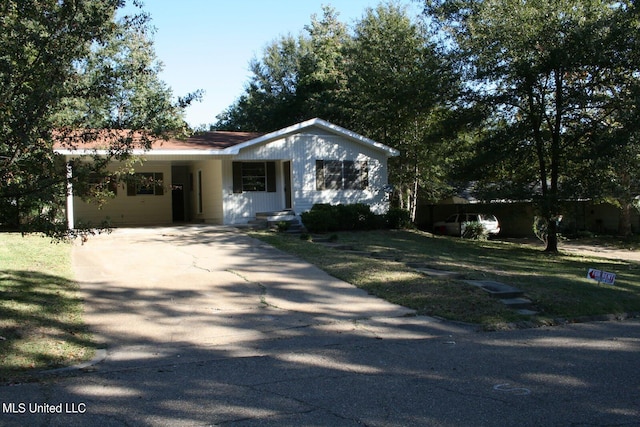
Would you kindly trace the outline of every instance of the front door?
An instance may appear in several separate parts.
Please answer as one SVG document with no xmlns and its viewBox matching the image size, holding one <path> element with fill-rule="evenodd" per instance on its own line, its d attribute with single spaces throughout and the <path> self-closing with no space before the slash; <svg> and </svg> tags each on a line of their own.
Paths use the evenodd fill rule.
<svg viewBox="0 0 640 427">
<path fill-rule="evenodd" d="M 284 189 L 285 199 L 285 209 L 292 209 L 292 194 L 291 181 L 292 183 L 291 176 L 291 161 L 284 161 L 283 164 Z"/>
<path fill-rule="evenodd" d="M 172 184 L 172 202 L 173 222 L 181 222 L 185 221 L 184 185 L 180 184 Z"/>
</svg>

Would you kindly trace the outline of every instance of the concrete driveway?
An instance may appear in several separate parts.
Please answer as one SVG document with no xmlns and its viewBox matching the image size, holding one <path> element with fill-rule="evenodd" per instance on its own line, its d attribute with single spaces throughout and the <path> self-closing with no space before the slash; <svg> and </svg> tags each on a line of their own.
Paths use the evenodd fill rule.
<svg viewBox="0 0 640 427">
<path fill-rule="evenodd" d="M 308 329 L 323 331 L 346 331 L 382 337 L 389 333 L 398 336 L 397 327 L 390 332 L 387 327 L 415 323 L 412 310 L 386 302 L 329 275 L 311 265 L 251 238 L 233 228 L 204 226 L 185 226 L 172 228 L 118 229 L 109 235 L 99 236 L 74 249 L 73 263 L 86 305 L 85 319 L 108 352 L 107 363 L 122 357 L 120 353 L 129 351 L 131 347 L 146 348 L 146 352 L 159 348 L 186 346 L 223 346 L 309 333 Z M 419 318 L 417 323 L 437 325 L 436 333 L 443 334 L 455 328 L 429 318 Z M 417 336 L 432 336 L 434 331 L 430 329 Z M 418 332 L 406 330 L 409 337 Z"/>
<path fill-rule="evenodd" d="M 86 319 L 106 350 L 105 359 L 91 367 L 45 376 L 38 382 L 0 387 L 0 426 L 212 426 L 495 426 L 640 425 L 640 321 L 588 323 L 526 330 L 480 333 L 473 328 L 419 316 L 406 317 L 410 310 L 380 301 L 300 261 L 230 229 L 204 226 L 115 231 L 112 235 L 93 238 L 74 249 L 74 262 L 85 299 Z"/>
</svg>

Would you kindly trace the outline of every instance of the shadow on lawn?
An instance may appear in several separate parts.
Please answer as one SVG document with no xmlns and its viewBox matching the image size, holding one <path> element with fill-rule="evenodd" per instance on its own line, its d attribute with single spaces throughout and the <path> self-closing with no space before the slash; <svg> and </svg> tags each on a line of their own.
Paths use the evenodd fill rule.
<svg viewBox="0 0 640 427">
<path fill-rule="evenodd" d="M 525 296 L 533 301 L 538 312 L 545 318 L 572 319 L 615 314 L 635 314 L 640 312 L 640 263 L 631 260 L 600 258 L 596 255 L 588 256 L 570 253 L 549 254 L 534 246 L 498 241 L 477 241 L 437 236 L 416 232 L 400 232 L 341 233 L 338 240 L 362 251 L 382 251 L 402 253 L 402 263 L 420 263 L 434 269 L 461 273 L 466 280 L 495 280 L 517 288 L 525 292 Z M 586 278 L 589 267 L 613 272 L 617 275 L 615 286 L 601 285 Z M 469 300 L 461 306 L 469 305 L 476 302 Z M 461 294 L 455 299 L 463 299 Z"/>
<path fill-rule="evenodd" d="M 132 327 L 129 336 L 121 333 L 128 326 L 121 322 L 100 332 L 113 355 L 120 347 L 129 350 L 107 359 L 92 371 L 80 372 L 48 383 L 0 387 L 1 402 L 86 403 L 86 412 L 79 414 L 3 414 L 11 425 L 255 425 L 440 425 L 485 423 L 499 425 L 634 424 L 638 418 L 638 402 L 640 330 L 638 322 L 617 322 L 483 334 L 452 323 L 416 318 L 377 316 L 360 319 L 353 304 L 336 305 L 337 290 L 332 292 L 324 278 L 310 292 L 298 287 L 311 268 L 280 252 L 266 257 L 262 245 L 237 239 L 225 258 L 216 258 L 215 244 L 190 247 L 174 237 L 166 243 L 177 250 L 172 260 L 189 248 L 198 268 L 188 274 L 211 276 L 211 280 L 170 280 L 165 288 L 155 285 L 154 293 L 141 283 L 88 281 L 81 284 L 91 310 L 106 316 L 137 314 L 127 320 L 147 323 L 155 333 L 136 333 Z M 129 251 L 113 252 L 109 262 L 118 266 L 122 256 L 147 253 L 151 262 L 158 252 L 130 246 Z M 31 287 L 17 279 L 29 291 L 45 287 L 46 277 Z M 267 280 L 260 274 L 275 268 L 280 276 Z M 178 270 L 174 264 L 160 274 L 168 275 Z"/>
<path fill-rule="evenodd" d="M 0 270 L 0 381 L 14 380 L 18 377 L 28 376 L 30 371 L 38 371 L 72 364 L 84 359 L 87 354 L 87 350 L 93 347 L 86 329 L 82 323 L 82 302 L 76 293 L 77 287 L 73 282 L 63 277 L 31 271 L 13 270 Z"/>
</svg>

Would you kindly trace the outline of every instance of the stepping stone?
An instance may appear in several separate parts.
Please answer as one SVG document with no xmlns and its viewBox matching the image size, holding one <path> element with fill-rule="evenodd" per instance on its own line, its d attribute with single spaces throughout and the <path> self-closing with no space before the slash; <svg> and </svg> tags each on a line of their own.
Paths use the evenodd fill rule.
<svg viewBox="0 0 640 427">
<path fill-rule="evenodd" d="M 476 286 L 489 293 L 492 297 L 504 299 L 521 297 L 525 293 L 518 289 L 502 283 L 493 281 L 471 280 L 464 281 L 471 285 Z"/>
<path fill-rule="evenodd" d="M 395 261 L 400 261 L 403 257 L 399 254 L 388 253 L 380 252 L 374 252 L 369 254 L 371 257 L 377 259 Z"/>
<path fill-rule="evenodd" d="M 531 306 L 532 302 L 531 300 L 524 298 L 510 298 L 506 299 L 501 299 L 500 301 L 504 304 L 511 308 L 516 309 L 523 309 L 528 308 Z"/>
<path fill-rule="evenodd" d="M 434 269 L 423 267 L 415 268 L 414 266 L 414 270 L 422 274 L 432 277 L 452 279 L 458 279 L 464 276 L 462 273 L 447 271 Z"/>
<path fill-rule="evenodd" d="M 405 262 L 406 266 L 412 268 L 416 269 L 419 268 L 430 268 L 430 265 L 424 262 Z"/>
<path fill-rule="evenodd" d="M 358 250 L 350 249 L 340 249 L 346 253 L 354 255 L 360 255 L 358 256 L 368 257 L 370 256 L 370 252 Z"/>
<path fill-rule="evenodd" d="M 464 282 L 479 287 L 490 294 L 493 298 L 499 298 L 501 302 L 511 309 L 515 310 L 518 314 L 530 316 L 538 314 L 539 313 L 531 309 L 532 301 L 521 296 L 525 293 L 518 289 L 502 283 L 493 281 L 484 281 L 470 280 Z"/>
<path fill-rule="evenodd" d="M 338 250 L 354 250 L 354 247 L 351 245 L 341 243 L 329 242 L 318 242 L 314 241 L 314 243 L 318 243 L 326 247 Z"/>
</svg>

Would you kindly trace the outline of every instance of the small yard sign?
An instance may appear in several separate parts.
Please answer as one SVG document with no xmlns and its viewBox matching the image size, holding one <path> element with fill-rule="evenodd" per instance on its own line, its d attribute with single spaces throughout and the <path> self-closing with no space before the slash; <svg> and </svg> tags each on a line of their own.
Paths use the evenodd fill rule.
<svg viewBox="0 0 640 427">
<path fill-rule="evenodd" d="M 599 283 L 603 283 L 611 285 L 614 285 L 616 275 L 613 273 L 603 271 L 595 269 L 589 269 L 587 276 L 588 279 L 594 280 Z"/>
</svg>

